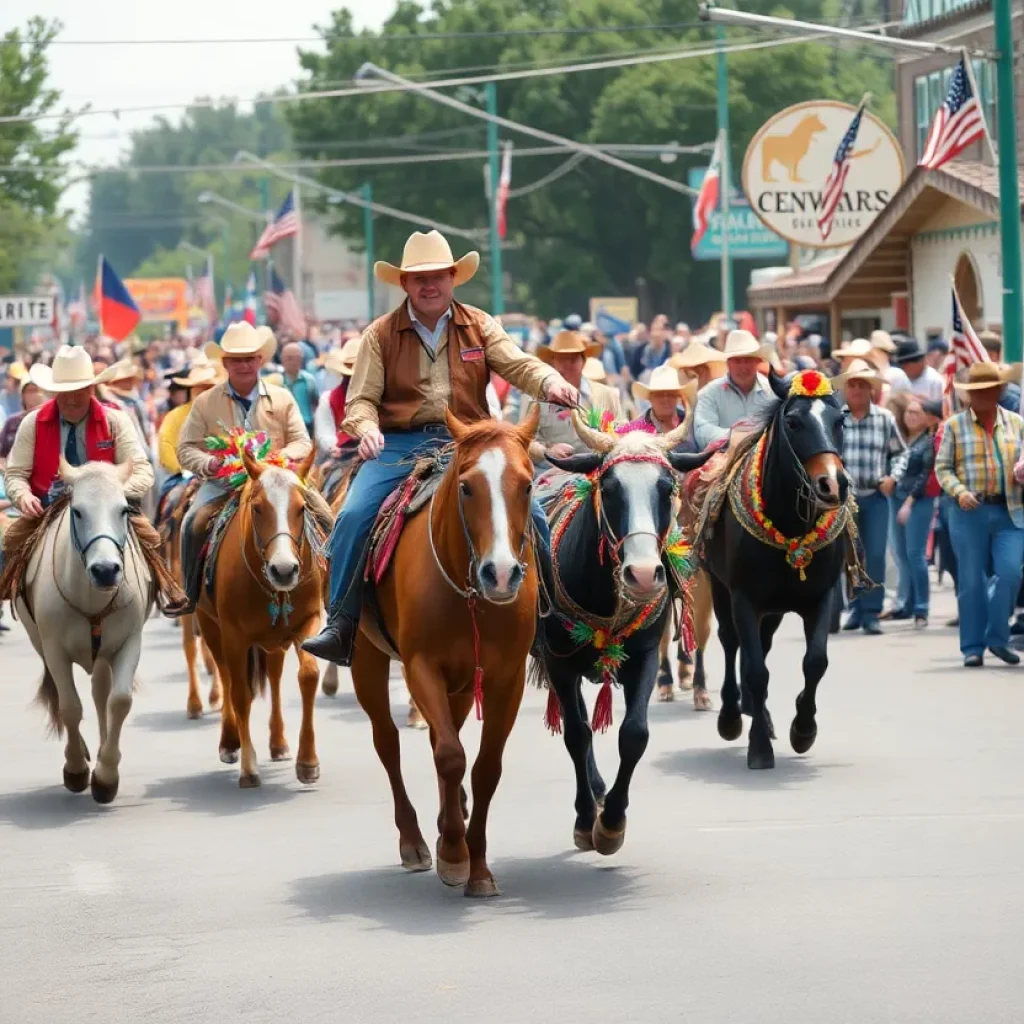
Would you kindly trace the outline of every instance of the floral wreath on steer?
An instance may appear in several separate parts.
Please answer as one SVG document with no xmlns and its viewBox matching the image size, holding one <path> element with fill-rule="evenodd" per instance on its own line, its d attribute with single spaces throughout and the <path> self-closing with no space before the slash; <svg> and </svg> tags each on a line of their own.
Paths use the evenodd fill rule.
<svg viewBox="0 0 1024 1024">
<path fill-rule="evenodd" d="M 577 513 L 588 500 L 592 501 L 601 536 L 598 549 L 599 560 L 602 565 L 607 554 L 615 565 L 617 575 L 621 567 L 620 553 L 623 541 L 615 538 L 601 502 L 600 479 L 606 471 L 623 462 L 644 462 L 670 466 L 662 455 L 651 452 L 630 452 L 608 460 L 591 473 L 576 477 L 567 484 L 556 504 L 551 539 L 553 576 L 557 606 L 553 605 L 552 611 L 577 647 L 566 658 L 591 644 L 599 653 L 595 667 L 602 686 L 591 719 L 594 732 L 605 732 L 612 725 L 612 686 L 617 684 L 618 671 L 626 659 L 624 642 L 659 615 L 671 599 L 668 586 L 649 602 L 639 604 L 624 596 L 621 587 L 617 587 L 617 603 L 614 615 L 607 617 L 592 615 L 573 601 L 566 591 L 558 569 L 557 551 L 567 529 Z M 693 633 L 686 594 L 694 569 L 691 548 L 678 526 L 673 526 L 658 541 L 678 593 L 684 597 L 684 647 L 693 648 Z M 608 413 L 596 414 L 592 411 L 588 416 L 588 426 L 620 435 L 638 430 L 655 434 L 654 428 L 643 420 L 615 425 Z M 561 732 L 561 710 L 555 690 L 550 687 L 544 722 L 554 735 Z M 567 608 L 570 614 L 563 614 L 557 607 Z"/>
</svg>

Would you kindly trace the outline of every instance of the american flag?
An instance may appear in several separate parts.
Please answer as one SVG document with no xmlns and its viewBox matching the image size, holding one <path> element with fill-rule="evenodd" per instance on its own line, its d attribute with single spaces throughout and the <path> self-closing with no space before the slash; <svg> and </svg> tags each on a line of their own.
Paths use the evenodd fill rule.
<svg viewBox="0 0 1024 1024">
<path fill-rule="evenodd" d="M 952 286 L 952 319 L 951 352 L 945 367 L 945 393 L 950 396 L 953 392 L 953 382 L 956 374 L 977 362 L 991 362 L 989 356 L 969 320 L 964 313 L 955 286 Z"/>
<path fill-rule="evenodd" d="M 264 298 L 268 321 L 279 331 L 286 332 L 297 338 L 304 338 L 306 333 L 306 321 L 292 290 L 286 287 L 283 281 L 272 267 L 268 267 L 267 286 Z"/>
<path fill-rule="evenodd" d="M 294 191 L 291 191 L 285 199 L 274 220 L 267 225 L 249 256 L 251 260 L 265 259 L 274 245 L 283 239 L 297 235 L 300 229 L 299 219 L 296 212 Z"/>
<path fill-rule="evenodd" d="M 214 292 L 213 256 L 208 254 L 207 265 L 202 275 L 193 281 L 193 303 L 202 310 L 209 324 L 213 325 L 217 321 L 218 309 Z"/>
<path fill-rule="evenodd" d="M 865 107 L 862 102 L 836 151 L 829 176 L 824 186 L 822 194 L 822 207 L 818 222 L 823 240 L 827 240 L 831 233 L 836 212 L 845 192 L 845 186 L 851 164 L 851 153 L 856 141 Z"/>
<path fill-rule="evenodd" d="M 965 60 L 962 56 L 950 79 L 948 92 L 945 100 L 936 113 L 918 166 L 933 170 L 938 169 L 963 151 L 967 147 L 985 136 L 986 131 L 983 113 L 977 98 L 974 93 Z"/>
</svg>

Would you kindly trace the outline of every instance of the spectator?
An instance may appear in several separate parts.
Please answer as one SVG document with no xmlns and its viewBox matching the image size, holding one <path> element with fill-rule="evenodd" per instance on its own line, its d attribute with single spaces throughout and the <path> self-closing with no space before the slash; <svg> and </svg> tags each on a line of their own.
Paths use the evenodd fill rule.
<svg viewBox="0 0 1024 1024">
<path fill-rule="evenodd" d="M 22 409 L 21 385 L 27 378 L 27 370 L 25 364 L 19 361 L 14 361 L 7 366 L 3 389 L 0 395 L 0 411 L 4 416 L 9 417 L 17 415 Z"/>
<path fill-rule="evenodd" d="M 668 364 L 675 369 L 683 372 L 697 381 L 698 389 L 702 389 L 714 379 L 720 376 L 726 365 L 726 358 L 724 354 L 700 341 L 692 340 L 683 352 L 671 357 Z"/>
<path fill-rule="evenodd" d="M 669 344 L 669 331 L 667 317 L 660 313 L 652 322 L 649 339 L 638 355 L 638 371 L 636 375 L 640 379 L 645 373 L 648 377 L 652 371 L 666 362 L 672 353 Z"/>
<path fill-rule="evenodd" d="M 895 361 L 910 380 L 910 390 L 920 398 L 941 400 L 944 392 L 944 381 L 941 375 L 932 367 L 926 363 L 926 353 L 914 338 L 904 338 L 898 342 Z"/>
<path fill-rule="evenodd" d="M 280 357 L 283 371 L 281 384 L 284 388 L 289 391 L 295 400 L 308 433 L 313 437 L 315 412 L 319 399 L 317 386 L 312 373 L 305 369 L 306 351 L 300 343 L 290 342 L 282 348 Z"/>
<path fill-rule="evenodd" d="M 609 384 L 608 376 L 602 361 L 595 357 L 587 357 L 583 369 L 583 376 L 590 382 L 605 385 Z M 617 389 L 609 386 L 610 408 L 616 420 L 621 420 L 623 415 L 621 404 L 620 395 Z"/>
<path fill-rule="evenodd" d="M 46 397 L 39 387 L 26 376 L 21 379 L 20 386 L 20 392 L 21 410 L 7 418 L 0 433 L 0 460 L 5 464 L 13 446 L 19 425 L 27 414 L 42 405 Z"/>
<path fill-rule="evenodd" d="M 871 333 L 869 344 L 872 351 L 869 359 L 876 367 L 883 382 L 888 385 L 892 392 L 908 392 L 912 390 L 910 381 L 905 372 L 900 367 L 891 365 L 890 358 L 897 352 L 897 347 L 888 332 L 883 330 L 876 330 Z"/>
<path fill-rule="evenodd" d="M 940 373 L 950 350 L 949 342 L 939 337 L 936 337 L 929 340 L 926 353 L 926 364 Z"/>
</svg>

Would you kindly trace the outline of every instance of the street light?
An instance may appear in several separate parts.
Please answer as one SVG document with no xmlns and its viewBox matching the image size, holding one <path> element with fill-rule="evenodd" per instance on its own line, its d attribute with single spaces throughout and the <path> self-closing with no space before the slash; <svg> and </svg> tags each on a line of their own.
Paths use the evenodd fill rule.
<svg viewBox="0 0 1024 1024">
<path fill-rule="evenodd" d="M 272 213 L 268 211 L 262 212 L 257 212 L 232 201 L 210 190 L 205 190 L 197 196 L 197 201 L 201 204 L 215 204 L 221 206 L 258 223 L 265 224 Z"/>
</svg>

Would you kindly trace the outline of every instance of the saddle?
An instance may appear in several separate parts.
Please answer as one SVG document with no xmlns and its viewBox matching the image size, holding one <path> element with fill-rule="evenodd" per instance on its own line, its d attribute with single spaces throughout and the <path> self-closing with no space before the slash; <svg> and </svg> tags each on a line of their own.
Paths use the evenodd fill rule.
<svg viewBox="0 0 1024 1024">
<path fill-rule="evenodd" d="M 682 486 L 682 504 L 680 519 L 684 526 L 691 530 L 695 525 L 708 494 L 712 487 L 722 474 L 728 462 L 728 439 L 714 442 L 709 446 L 716 453 L 701 467 L 684 475 Z"/>
<path fill-rule="evenodd" d="M 164 542 L 169 544 L 179 528 L 182 516 L 189 506 L 201 482 L 197 477 L 188 480 L 180 479 L 162 495 L 157 506 L 153 525 L 159 531 Z"/>
</svg>

